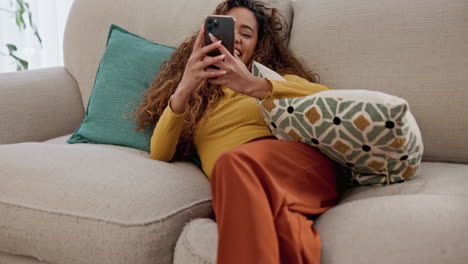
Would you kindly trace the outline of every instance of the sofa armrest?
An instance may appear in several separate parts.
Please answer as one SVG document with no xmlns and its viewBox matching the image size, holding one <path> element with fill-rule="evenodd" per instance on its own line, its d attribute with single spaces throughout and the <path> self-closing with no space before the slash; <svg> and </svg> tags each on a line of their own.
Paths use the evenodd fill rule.
<svg viewBox="0 0 468 264">
<path fill-rule="evenodd" d="M 6 144 L 30 141 L 42 141 L 56 137 L 72 133 L 85 116 L 79 89 L 75 80 L 64 67 L 49 68 L 21 72 L 3 73 L 0 74 L 0 144 Z"/>
</svg>

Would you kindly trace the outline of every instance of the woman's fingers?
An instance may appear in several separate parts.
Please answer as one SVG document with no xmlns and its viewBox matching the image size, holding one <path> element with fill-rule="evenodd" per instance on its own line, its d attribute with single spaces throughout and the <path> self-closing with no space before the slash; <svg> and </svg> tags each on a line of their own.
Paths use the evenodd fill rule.
<svg viewBox="0 0 468 264">
<path fill-rule="evenodd" d="M 219 78 L 214 78 L 208 79 L 208 82 L 215 85 L 225 85 L 229 82 L 228 81 L 226 78 L 222 78 L 226 75 L 221 75 L 223 76 L 219 76 Z"/>
<path fill-rule="evenodd" d="M 194 55 L 193 56 L 194 59 L 198 61 L 198 60 L 202 60 L 202 59 L 206 54 L 212 50 L 213 50 L 222 46 L 221 41 L 217 41 L 219 42 L 212 43 L 203 47 L 196 51 Z"/>
<path fill-rule="evenodd" d="M 202 46 L 204 42 L 203 40 L 204 36 L 204 26 L 203 24 L 200 30 L 198 35 L 194 44 L 192 53 L 193 53 L 199 50 Z"/>
<path fill-rule="evenodd" d="M 224 60 L 225 56 L 226 55 L 222 54 L 214 57 L 206 56 L 205 57 L 201 62 L 200 65 L 200 68 L 204 69 L 211 65 L 215 65 Z"/>
<path fill-rule="evenodd" d="M 207 68 L 203 74 L 203 78 L 206 79 L 215 78 L 223 76 L 227 73 L 225 72 L 227 71 L 214 69 L 210 68 Z"/>
<path fill-rule="evenodd" d="M 224 45 L 221 45 L 221 47 L 219 49 L 221 53 L 227 55 L 225 56 L 232 55 L 229 57 L 234 57 L 234 55 L 230 53 Z M 209 36 L 212 42 L 215 42 L 219 40 L 213 35 L 213 34 L 209 33 Z"/>
<path fill-rule="evenodd" d="M 218 48 L 222 55 L 223 54 L 225 55 L 227 60 L 231 60 L 236 58 L 227 50 L 227 48 L 223 45 L 222 45 Z"/>
<path fill-rule="evenodd" d="M 214 42 L 220 41 L 211 33 L 210 33 L 208 34 L 211 41 Z"/>
<path fill-rule="evenodd" d="M 207 53 L 213 50 L 221 47 L 222 46 L 221 41 L 217 41 L 205 46 L 199 50 L 202 56 L 206 55 Z"/>
<path fill-rule="evenodd" d="M 205 71 L 206 76 L 208 76 L 210 77 L 207 77 L 207 81 L 212 84 L 219 85 L 223 85 L 227 83 L 227 79 L 225 78 L 227 73 L 227 71 L 220 69 L 207 68 Z"/>
</svg>

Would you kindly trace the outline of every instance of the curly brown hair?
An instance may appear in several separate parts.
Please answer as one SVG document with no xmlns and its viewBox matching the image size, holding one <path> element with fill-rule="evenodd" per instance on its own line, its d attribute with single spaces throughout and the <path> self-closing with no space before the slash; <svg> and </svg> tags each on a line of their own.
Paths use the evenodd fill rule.
<svg viewBox="0 0 468 264">
<path fill-rule="evenodd" d="M 226 0 L 219 4 L 213 14 L 224 15 L 231 9 L 237 7 L 247 8 L 255 15 L 258 25 L 258 41 L 254 53 L 247 66 L 250 70 L 253 59 L 254 60 L 281 74 L 294 74 L 315 83 L 319 82 L 318 74 L 310 72 L 299 60 L 289 53 L 283 41 L 287 38 L 288 26 L 284 18 L 276 8 L 268 8 L 266 4 L 261 1 L 247 0 Z M 167 105 L 171 95 L 175 92 L 182 78 L 188 60 L 191 54 L 198 32 L 196 32 L 179 46 L 168 61 L 162 62 L 160 72 L 147 90 L 141 96 L 141 104 L 133 110 L 133 118 L 137 123 L 136 131 L 144 131 L 144 127 L 151 124 L 154 128 Z M 188 103 L 188 112 L 182 132 L 179 138 L 175 159 L 182 159 L 191 157 L 195 154 L 194 139 L 194 133 L 200 120 L 224 95 L 219 85 L 214 85 L 204 81 L 195 90 Z"/>
</svg>

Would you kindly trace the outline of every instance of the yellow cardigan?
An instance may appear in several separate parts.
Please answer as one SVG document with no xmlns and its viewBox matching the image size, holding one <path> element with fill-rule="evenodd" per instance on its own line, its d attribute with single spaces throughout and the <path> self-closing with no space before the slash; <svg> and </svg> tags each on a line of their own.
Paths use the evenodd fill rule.
<svg viewBox="0 0 468 264">
<path fill-rule="evenodd" d="M 211 112 L 202 119 L 195 134 L 194 143 L 201 161 L 203 170 L 209 179 L 216 160 L 223 152 L 241 144 L 248 142 L 254 139 L 273 135 L 265 122 L 255 98 L 240 94 L 228 88 L 223 86 L 224 96 Z M 173 158 L 182 128 L 184 124 L 187 111 L 185 113 L 178 115 L 174 113 L 168 103 L 155 128 L 151 137 L 150 152 L 151 158 L 162 161 L 169 161 Z M 264 99 L 289 98 L 300 97 L 331 89 L 323 85 L 312 83 L 296 75 L 284 75 L 285 81 L 269 80 L 272 85 L 272 90 Z"/>
</svg>

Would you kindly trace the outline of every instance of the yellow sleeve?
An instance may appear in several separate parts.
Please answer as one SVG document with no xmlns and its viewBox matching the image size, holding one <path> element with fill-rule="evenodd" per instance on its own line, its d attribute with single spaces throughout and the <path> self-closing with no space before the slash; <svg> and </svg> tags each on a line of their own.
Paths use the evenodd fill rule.
<svg viewBox="0 0 468 264">
<path fill-rule="evenodd" d="M 185 117 L 187 113 L 187 109 L 183 114 L 177 115 L 179 114 L 174 113 L 170 106 L 170 99 L 168 104 L 161 116 L 154 129 L 150 144 L 150 155 L 152 159 L 163 161 L 168 161 L 172 160 L 175 153 L 181 131 L 185 122 Z"/>
<path fill-rule="evenodd" d="M 295 75 L 287 74 L 282 77 L 287 81 L 272 80 L 268 79 L 272 85 L 272 89 L 263 100 L 268 99 L 293 98 L 297 97 L 301 97 L 327 90 L 331 90 L 331 88 L 320 84 L 310 82 L 307 80 Z"/>
</svg>

